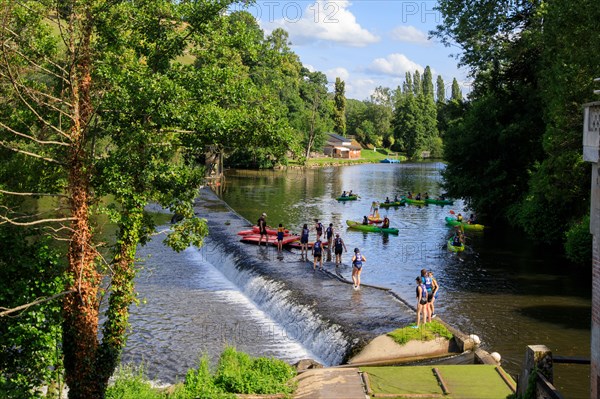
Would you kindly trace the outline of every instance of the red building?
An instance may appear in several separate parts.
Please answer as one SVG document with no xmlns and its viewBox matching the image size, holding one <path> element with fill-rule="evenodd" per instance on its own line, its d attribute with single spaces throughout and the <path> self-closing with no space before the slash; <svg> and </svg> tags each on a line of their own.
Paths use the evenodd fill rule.
<svg viewBox="0 0 600 399">
<path fill-rule="evenodd" d="M 329 133 L 327 139 L 326 143 L 323 150 L 324 154 L 331 156 L 334 158 L 340 158 L 357 159 L 361 157 L 361 151 L 362 147 L 357 143 L 353 140 L 334 133 Z"/>
</svg>

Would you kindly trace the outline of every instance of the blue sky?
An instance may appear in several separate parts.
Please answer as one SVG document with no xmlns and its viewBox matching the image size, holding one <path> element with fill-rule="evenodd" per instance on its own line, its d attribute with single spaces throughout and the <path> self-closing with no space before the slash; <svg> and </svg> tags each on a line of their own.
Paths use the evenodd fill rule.
<svg viewBox="0 0 600 399">
<path fill-rule="evenodd" d="M 429 64 L 434 74 L 434 83 L 439 73 L 444 80 L 449 94 L 449 85 L 455 76 L 463 88 L 463 95 L 469 93 L 467 71 L 457 67 L 457 61 L 449 56 L 458 52 L 457 46 L 448 48 L 436 41 L 427 39 L 428 33 L 442 18 L 435 10 L 436 1 L 371 0 L 337 1 L 305 0 L 286 1 L 280 0 L 259 0 L 247 8 L 258 20 L 261 27 L 268 33 L 279 26 L 289 32 L 293 51 L 298 55 L 305 66 L 325 73 L 332 84 L 337 76 L 346 82 L 346 97 L 362 100 L 367 99 L 376 86 L 395 88 L 403 82 L 406 71 L 422 70 Z"/>
</svg>

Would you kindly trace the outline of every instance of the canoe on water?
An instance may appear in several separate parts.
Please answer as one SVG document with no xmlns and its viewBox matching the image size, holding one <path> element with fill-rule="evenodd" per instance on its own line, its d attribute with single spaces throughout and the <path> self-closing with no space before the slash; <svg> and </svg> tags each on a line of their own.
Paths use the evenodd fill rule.
<svg viewBox="0 0 600 399">
<path fill-rule="evenodd" d="M 407 198 L 403 198 L 406 202 L 407 203 L 413 205 L 424 205 L 426 204 L 425 200 L 419 200 Z"/>
<path fill-rule="evenodd" d="M 260 238 L 260 234 L 252 234 L 248 235 L 243 235 L 240 241 L 247 243 L 258 244 Z M 296 241 L 300 241 L 300 236 L 291 235 L 283 238 L 282 243 L 284 245 L 290 244 Z M 273 236 L 269 236 L 268 244 L 276 246 L 277 244 L 277 239 Z M 264 237 L 261 243 L 262 245 L 265 241 Z"/>
<path fill-rule="evenodd" d="M 462 226 L 464 230 L 477 231 L 483 231 L 485 227 L 484 225 L 478 224 L 469 224 L 465 222 L 460 222 L 455 219 L 456 218 L 449 217 L 445 217 L 446 224 L 450 226 L 457 226 L 462 225 Z"/>
<path fill-rule="evenodd" d="M 452 200 L 445 200 L 429 198 L 430 199 L 424 199 L 425 203 L 429 204 L 444 205 L 453 205 L 454 201 Z"/>
<path fill-rule="evenodd" d="M 390 203 L 381 202 L 380 205 L 381 208 L 387 208 L 391 207 L 404 206 L 406 203 L 407 202 L 403 199 L 399 201 L 390 202 Z"/>
<path fill-rule="evenodd" d="M 337 197 L 338 202 L 339 201 L 343 201 L 356 200 L 358 199 L 358 195 L 352 195 L 350 196 L 343 196 Z"/>
<path fill-rule="evenodd" d="M 450 238 L 447 242 L 447 247 L 449 251 L 454 252 L 460 252 L 464 251 L 465 248 L 464 243 L 460 243 L 462 244 L 460 246 L 456 246 L 452 245 L 453 241 L 453 238 Z"/>
<path fill-rule="evenodd" d="M 373 225 L 364 225 L 359 222 L 348 220 L 346 220 L 346 224 L 352 229 L 370 232 L 381 232 L 385 233 L 398 234 L 399 230 L 396 228 L 383 228 Z"/>
</svg>

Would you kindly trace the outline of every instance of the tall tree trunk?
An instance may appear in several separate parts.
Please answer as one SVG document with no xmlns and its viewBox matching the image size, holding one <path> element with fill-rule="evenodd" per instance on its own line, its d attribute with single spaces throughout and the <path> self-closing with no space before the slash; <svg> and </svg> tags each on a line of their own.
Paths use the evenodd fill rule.
<svg viewBox="0 0 600 399">
<path fill-rule="evenodd" d="M 96 252 L 93 245 L 89 214 L 89 205 L 91 200 L 90 173 L 86 150 L 86 135 L 93 108 L 90 94 L 91 80 L 90 40 L 92 31 L 89 10 L 81 14 L 71 13 L 70 28 L 79 22 L 82 27 L 79 46 L 76 46 L 74 33 L 70 35 L 69 51 L 72 59 L 71 82 L 73 124 L 70 131 L 71 147 L 68 163 L 68 189 L 70 196 L 70 211 L 73 218 L 71 239 L 68 254 L 67 273 L 71 280 L 69 288 L 76 292 L 65 298 L 63 306 L 64 312 L 63 343 L 65 370 L 65 379 L 68 386 L 70 399 L 90 399 L 102 397 L 95 373 L 96 354 L 98 345 L 97 331 L 98 319 L 98 290 L 101 279 L 96 267 Z"/>
</svg>

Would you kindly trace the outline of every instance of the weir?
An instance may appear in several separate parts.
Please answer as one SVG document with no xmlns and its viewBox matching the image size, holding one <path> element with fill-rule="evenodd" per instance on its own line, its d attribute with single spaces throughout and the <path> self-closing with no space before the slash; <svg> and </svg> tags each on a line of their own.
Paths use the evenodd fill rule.
<svg viewBox="0 0 600 399">
<path fill-rule="evenodd" d="M 361 349 L 372 339 L 414 321 L 414 311 L 385 289 L 364 286 L 357 290 L 336 276 L 334 263 L 324 261 L 324 271 L 313 271 L 312 262 L 301 261 L 299 250 L 285 250 L 280 255 L 273 246 L 265 247 L 242 243 L 236 232 L 250 228 L 252 224 L 232 210 L 209 189 L 205 188 L 200 191 L 195 207 L 196 214 L 207 219 L 210 233 L 205 245 L 200 252 L 204 258 L 216 267 L 262 310 L 286 329 L 285 333 L 302 343 L 306 348 L 317 355 L 327 365 L 336 365 L 342 363 Z M 350 266 L 347 262 L 340 267 L 346 271 Z M 350 254 L 344 254 L 345 261 L 349 260 Z M 368 274 L 368 262 L 364 269 Z"/>
</svg>

